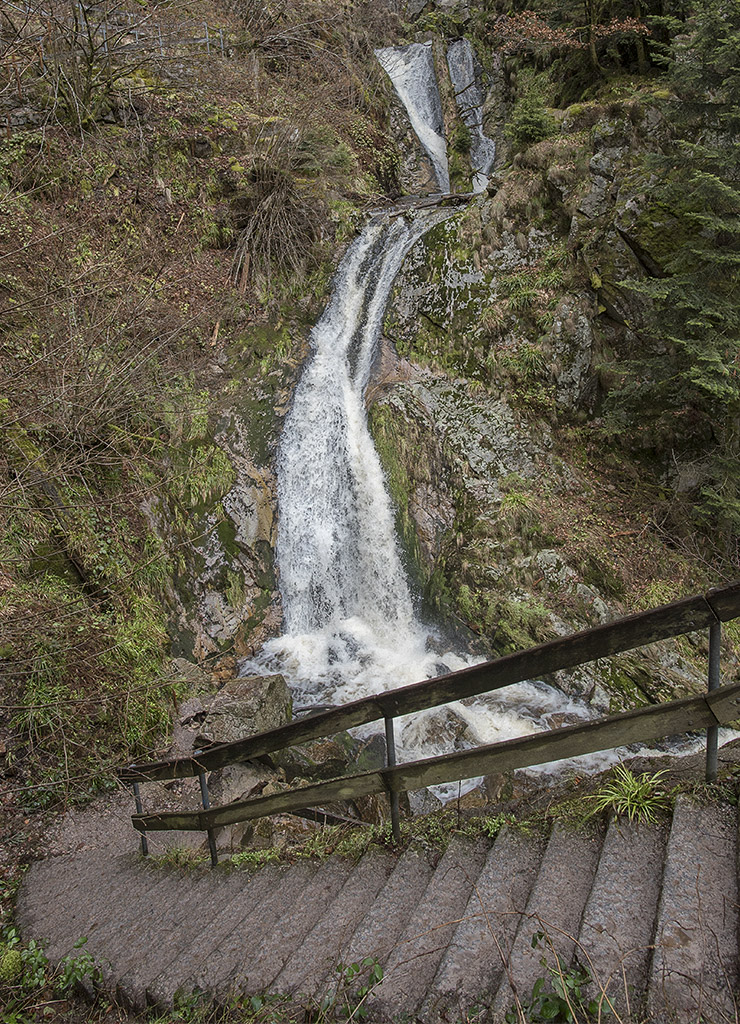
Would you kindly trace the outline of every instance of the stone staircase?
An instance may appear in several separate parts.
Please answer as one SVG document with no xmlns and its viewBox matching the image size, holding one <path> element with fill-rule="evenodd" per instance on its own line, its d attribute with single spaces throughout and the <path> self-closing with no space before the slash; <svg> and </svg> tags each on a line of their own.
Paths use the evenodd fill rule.
<svg viewBox="0 0 740 1024">
<path fill-rule="evenodd" d="M 74 852 L 35 863 L 27 873 L 19 896 L 18 921 L 25 939 L 44 939 L 53 963 L 69 953 L 80 936 L 102 967 L 105 986 L 136 1010 L 150 1004 L 170 1006 L 176 994 L 199 990 L 220 1001 L 235 993 L 289 993 L 319 1000 L 337 980 L 336 965 L 374 957 L 384 966 L 384 977 L 366 999 L 370 1021 L 415 1020 L 430 1024 L 473 1019 L 499 1023 L 518 998 L 526 1005 L 536 980 L 554 970 L 568 971 L 576 958 L 592 972 L 587 998 L 609 997 L 618 1020 L 722 1023 L 739 1020 L 734 998 L 738 977 L 737 808 L 723 804 L 701 805 L 684 796 L 678 799 L 670 827 L 611 823 L 604 833 L 575 834 L 558 825 L 548 837 L 503 830 L 494 841 L 453 839 L 441 858 L 415 846 L 400 854 L 371 849 L 357 863 L 337 857 L 256 871 L 155 868 L 134 854 L 106 857 Z"/>
</svg>

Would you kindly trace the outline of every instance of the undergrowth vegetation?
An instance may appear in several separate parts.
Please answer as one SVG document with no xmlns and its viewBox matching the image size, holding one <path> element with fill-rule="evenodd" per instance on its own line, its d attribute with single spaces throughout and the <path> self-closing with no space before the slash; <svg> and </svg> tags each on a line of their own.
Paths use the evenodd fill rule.
<svg viewBox="0 0 740 1024">
<path fill-rule="evenodd" d="M 0 99 L 13 114 L 0 157 L 0 374 L 0 419 L 4 440 L 0 457 L 0 655 L 3 678 L 0 702 L 7 774 L 27 809 L 75 798 L 109 784 L 111 765 L 131 760 L 165 741 L 173 706 L 185 691 L 168 673 L 175 581 L 202 557 L 203 531 L 219 530 L 226 517 L 218 505 L 235 480 L 233 464 L 214 436 L 222 395 L 235 394 L 229 361 L 263 381 L 296 357 L 306 320 L 319 308 L 335 258 L 333 237 L 346 238 L 361 205 L 382 195 L 394 158 L 387 132 L 388 88 L 372 57 L 372 47 L 397 32 L 396 16 L 362 0 L 341 11 L 317 0 L 294 4 L 140 4 L 133 22 L 112 2 L 78 8 L 61 2 L 4 12 L 0 30 L 5 59 L 15 68 L 12 91 L 0 85 Z M 380 138 L 388 153 L 384 171 L 356 127 L 360 116 L 371 144 Z M 282 317 L 287 325 L 278 343 L 261 341 L 266 325 Z M 232 573 L 223 586 L 237 603 L 243 583 Z M 38 45 L 55 60 L 38 61 Z"/>
</svg>

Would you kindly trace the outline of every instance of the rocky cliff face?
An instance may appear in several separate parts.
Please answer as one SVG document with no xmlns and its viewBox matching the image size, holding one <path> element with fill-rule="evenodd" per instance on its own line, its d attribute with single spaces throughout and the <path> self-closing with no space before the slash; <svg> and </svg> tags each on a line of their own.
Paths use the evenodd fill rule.
<svg viewBox="0 0 740 1024">
<path fill-rule="evenodd" d="M 669 480 L 659 470 L 649 483 L 625 453 L 602 443 L 599 415 L 614 355 L 638 346 L 645 301 L 622 283 L 656 275 L 664 254 L 651 252 L 650 218 L 645 214 L 651 179 L 638 169 L 641 155 L 658 145 L 669 129 L 649 93 L 617 104 L 581 103 L 555 112 L 559 126 L 552 136 L 517 153 L 512 160 L 500 131 L 498 172 L 487 193 L 424 238 L 405 262 L 385 322 L 387 345 L 399 358 L 382 358 L 370 406 L 371 423 L 398 508 L 399 527 L 429 605 L 471 627 L 489 650 L 501 652 L 604 622 L 637 607 L 660 603 L 690 587 L 695 567 L 687 547 L 673 551 L 652 517 L 651 493 L 684 478 L 690 468 L 676 463 Z M 567 692 L 583 694 L 600 709 L 617 709 L 703 687 L 704 641 L 681 640 L 659 649 L 625 656 L 608 665 L 588 667 L 557 681 Z M 497 81 L 499 102 L 507 96 Z"/>
</svg>

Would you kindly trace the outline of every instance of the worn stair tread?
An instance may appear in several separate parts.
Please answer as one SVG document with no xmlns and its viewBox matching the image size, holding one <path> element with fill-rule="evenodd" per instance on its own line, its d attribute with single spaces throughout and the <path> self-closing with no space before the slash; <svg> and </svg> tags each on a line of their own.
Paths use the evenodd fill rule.
<svg viewBox="0 0 740 1024">
<path fill-rule="evenodd" d="M 82 938 L 87 938 L 87 951 L 91 951 L 91 936 L 101 924 L 110 920 L 111 906 L 124 895 L 132 877 L 141 877 L 142 885 L 148 889 L 154 885 L 153 873 L 140 865 L 138 859 L 127 856 L 108 859 L 86 864 L 80 863 L 81 857 L 54 858 L 67 861 L 63 878 L 58 871 L 50 871 L 44 879 L 45 913 L 28 912 L 19 906 L 19 922 L 25 933 L 45 940 L 45 952 L 51 963 L 56 963 L 73 950 L 76 942 Z M 77 884 L 68 881 L 67 871 L 78 872 Z"/>
<path fill-rule="evenodd" d="M 737 825 L 735 808 L 717 804 L 702 806 L 685 795 L 677 799 L 667 848 L 655 938 L 655 946 L 648 987 L 648 1009 L 655 1017 L 670 1014 L 679 1022 L 697 1021 L 699 1015 L 716 1023 L 737 1018 L 733 995 L 738 978 L 737 945 L 738 910 L 737 857 Z"/>
<path fill-rule="evenodd" d="M 516 996 L 523 1001 L 529 997 L 536 980 L 548 972 L 541 962 L 543 956 L 552 969 L 569 969 L 580 928 L 583 911 L 596 873 L 602 842 L 601 836 L 596 834 L 576 834 L 557 824 L 551 835 L 524 914 L 519 923 L 506 970 L 493 1003 L 493 1018 L 499 1021 L 515 1001 Z M 533 946 L 533 936 L 541 931 L 546 934 L 539 945 Z"/>
<path fill-rule="evenodd" d="M 317 863 L 305 861 L 279 873 L 280 886 L 267 888 L 253 910 L 243 913 L 234 913 L 232 908 L 224 908 L 213 923 L 223 936 L 218 942 L 209 943 L 198 954 L 194 952 L 192 968 L 177 989 L 184 994 L 198 992 L 214 998 L 219 990 L 229 991 L 234 974 L 250 955 L 257 950 L 270 934 L 276 921 L 301 900 L 305 891 L 310 887 L 317 872 Z"/>
<path fill-rule="evenodd" d="M 137 858 L 127 854 L 114 857 L 101 861 L 84 853 L 50 857 L 32 864 L 29 868 L 18 896 L 16 916 L 24 921 L 26 927 L 34 928 L 37 920 L 48 927 L 50 909 L 55 909 L 58 903 L 69 909 L 88 904 L 96 899 L 105 900 L 105 885 L 115 883 L 123 871 L 129 870 L 137 863 Z M 84 894 L 84 900 L 80 904 L 80 897 Z"/>
<path fill-rule="evenodd" d="M 33 935 L 38 922 L 48 928 L 50 901 L 59 900 L 71 906 L 79 889 L 100 876 L 100 866 L 94 858 L 79 853 L 65 856 L 49 857 L 31 864 L 28 869 L 18 895 L 16 910 L 16 919 Z"/>
<path fill-rule="evenodd" d="M 268 865 L 253 873 L 238 871 L 231 876 L 236 892 L 232 895 L 228 895 L 209 925 L 206 939 L 202 922 L 197 917 L 188 922 L 189 945 L 174 952 L 173 958 L 157 979 L 147 986 L 148 1002 L 166 1009 L 171 1006 L 178 991 L 190 993 L 197 987 L 195 980 L 203 962 L 227 940 L 228 936 L 246 920 L 260 919 L 267 901 L 286 884 L 287 868 Z"/>
<path fill-rule="evenodd" d="M 350 939 L 346 954 L 346 963 L 359 962 L 366 958 L 377 960 L 381 965 L 385 964 L 423 894 L 433 873 L 433 869 L 425 852 L 418 847 L 412 847 L 401 855 L 386 883 Z M 315 990 L 330 992 L 336 986 L 337 978 L 336 972 L 332 970 L 319 980 Z"/>
<path fill-rule="evenodd" d="M 352 871 L 353 863 L 342 857 L 331 857 L 317 871 L 298 900 L 283 913 L 281 917 L 273 922 L 273 927 L 256 951 L 245 943 L 242 956 L 230 979 L 215 990 L 219 1001 L 233 994 L 247 993 L 252 994 L 266 991 L 294 951 L 298 949 L 328 905 L 336 896 Z"/>
<path fill-rule="evenodd" d="M 154 872 L 153 884 L 144 886 L 139 875 L 134 873 L 127 875 L 127 888 L 115 901 L 111 900 L 107 913 L 102 915 L 90 928 L 86 951 L 93 955 L 100 964 L 106 985 L 114 991 L 116 981 L 131 958 L 139 951 L 139 956 L 147 956 L 149 948 L 151 931 L 159 917 L 186 892 L 187 881 L 183 875 L 169 869 Z"/>
<path fill-rule="evenodd" d="M 206 870 L 196 872 L 184 872 L 182 876 L 173 880 L 172 891 L 166 901 L 153 908 L 143 908 L 140 930 L 142 941 L 137 945 L 125 942 L 115 951 L 114 972 L 117 976 L 117 990 L 126 1004 L 138 1011 L 146 1007 L 146 988 L 167 965 L 180 949 L 182 929 L 187 930 L 189 921 L 194 917 L 199 919 L 204 931 L 223 905 L 223 901 L 235 892 L 229 884 L 229 879 Z"/>
<path fill-rule="evenodd" d="M 461 920 L 444 955 L 420 1012 L 420 1017 L 428 1024 L 433 1021 L 465 1019 L 465 1013 L 483 997 L 491 998 L 499 987 L 517 928 L 525 908 L 542 860 L 545 847 L 544 836 L 526 837 L 506 829 L 497 838 L 486 859 Z"/>
<path fill-rule="evenodd" d="M 618 1013 L 631 1011 L 634 992 L 644 993 L 649 969 L 668 833 L 667 827 L 643 825 L 633 822 L 613 820 L 609 825 L 592 889 L 584 911 L 578 943 L 577 956 L 595 979 L 587 989 L 588 997 L 603 1001 L 604 1013 L 611 1005 Z"/>
<path fill-rule="evenodd" d="M 288 960 L 272 983 L 274 990 L 281 993 L 292 993 L 298 991 L 306 995 L 314 995 L 326 975 L 338 964 L 351 962 L 346 959 L 350 941 L 359 922 L 366 913 L 390 875 L 396 859 L 392 854 L 384 851 L 374 851 L 365 854 L 355 866 L 340 891 L 311 931 Z"/>
<path fill-rule="evenodd" d="M 356 962 L 369 956 L 382 963 L 386 962 L 397 940 L 407 925 L 411 915 L 426 889 L 433 873 L 433 869 L 425 852 L 412 846 L 398 860 L 391 875 L 372 906 L 360 923 L 350 941 L 347 955 L 350 962 Z"/>
<path fill-rule="evenodd" d="M 375 1016 L 388 1018 L 400 1014 L 414 1014 L 428 990 L 447 945 L 465 909 L 485 859 L 489 843 L 482 841 L 471 843 L 455 836 L 440 861 L 421 899 L 415 908 L 402 935 L 388 958 L 382 982 L 372 991 L 367 1006 Z"/>
</svg>

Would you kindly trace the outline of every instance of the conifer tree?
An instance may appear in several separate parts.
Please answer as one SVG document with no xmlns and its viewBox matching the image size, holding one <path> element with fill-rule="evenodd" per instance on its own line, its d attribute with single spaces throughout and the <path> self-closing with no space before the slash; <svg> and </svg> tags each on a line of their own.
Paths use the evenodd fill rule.
<svg viewBox="0 0 740 1024">
<path fill-rule="evenodd" d="M 634 423 L 641 422 L 643 435 L 648 429 L 659 454 L 703 461 L 703 481 L 696 496 L 697 513 L 726 539 L 740 532 L 740 196 L 740 6 L 733 0 L 701 0 L 688 24 L 689 32 L 676 37 L 666 60 L 673 91 L 671 121 L 675 126 L 672 140 L 661 152 L 645 158 L 653 183 L 647 216 L 653 224 L 655 248 L 663 275 L 628 284 L 652 300 L 646 328 L 647 350 L 623 368 L 622 384 L 610 396 L 611 413 L 625 435 L 635 439 Z"/>
</svg>

